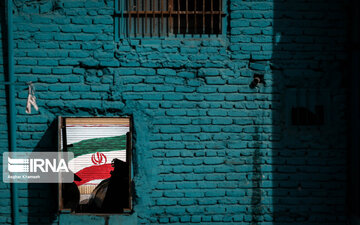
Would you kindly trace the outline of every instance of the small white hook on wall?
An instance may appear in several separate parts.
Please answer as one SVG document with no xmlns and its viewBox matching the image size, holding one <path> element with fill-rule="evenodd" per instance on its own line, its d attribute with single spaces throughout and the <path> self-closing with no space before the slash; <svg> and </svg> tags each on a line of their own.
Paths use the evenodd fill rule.
<svg viewBox="0 0 360 225">
<path fill-rule="evenodd" d="M 29 114 L 31 113 L 31 107 L 33 106 L 36 111 L 38 111 L 38 107 L 36 103 L 35 90 L 34 86 L 33 85 L 31 81 L 28 85 L 28 95 L 26 107 L 26 113 Z"/>
</svg>

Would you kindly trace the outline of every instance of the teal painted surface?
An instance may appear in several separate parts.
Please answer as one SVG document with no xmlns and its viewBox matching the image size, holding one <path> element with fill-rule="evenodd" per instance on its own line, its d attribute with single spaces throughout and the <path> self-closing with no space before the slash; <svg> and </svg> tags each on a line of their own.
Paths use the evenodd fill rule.
<svg viewBox="0 0 360 225">
<path fill-rule="evenodd" d="M 133 225 L 137 225 L 137 217 L 136 212 L 135 214 L 129 215 L 113 215 L 109 216 L 105 215 L 100 216 L 86 215 L 79 215 L 63 214 L 59 216 L 59 224 L 75 225 L 80 224 L 101 224 L 116 225 L 120 224 Z"/>
<path fill-rule="evenodd" d="M 19 83 L 16 87 L 18 151 L 56 151 L 57 131 L 56 116 L 117 116 L 134 115 L 134 214 L 105 218 L 101 216 L 56 215 L 56 187 L 48 184 L 19 185 L 20 222 L 26 224 L 203 224 L 345 224 L 346 156 L 346 86 L 343 81 L 346 74 L 346 7 L 342 1 L 325 1 L 228 1 L 228 34 L 218 38 L 188 38 L 124 39 L 114 43 L 113 0 L 75 0 L 39 1 L 27 0 L 18 5 L 14 17 L 16 78 Z M 325 97 L 318 101 L 326 103 L 328 120 L 323 127 L 292 127 L 288 120 L 288 105 L 300 98 L 287 94 L 293 89 L 318 89 Z M 10 186 L 1 182 L 0 223 L 11 223 Z M 27 91 L 24 82 L 33 81 L 40 110 L 29 115 L 25 114 Z M 248 87 L 255 73 L 264 74 L 267 85 L 254 90 Z M 1 151 L 8 151 L 7 124 L 1 123 L 0 131 Z M 5 88 L 0 85 L 0 121 L 6 121 Z M 3 68 L 4 56 L 2 52 L 0 83 L 4 78 Z"/>
<path fill-rule="evenodd" d="M 14 84 L 16 80 L 15 81 L 14 64 L 14 51 L 13 28 L 13 4 L 11 0 L 6 1 L 7 17 L 7 49 L 8 55 L 7 53 L 8 65 L 8 83 L 9 81 L 8 90 L 8 108 L 9 123 L 8 121 L 9 127 L 9 151 L 16 152 L 17 148 L 17 136 L 16 131 L 17 127 L 16 122 L 16 106 L 15 99 L 16 97 Z M 19 225 L 19 210 L 18 191 L 18 187 L 16 183 L 11 184 L 11 197 L 12 219 L 13 225 Z"/>
</svg>

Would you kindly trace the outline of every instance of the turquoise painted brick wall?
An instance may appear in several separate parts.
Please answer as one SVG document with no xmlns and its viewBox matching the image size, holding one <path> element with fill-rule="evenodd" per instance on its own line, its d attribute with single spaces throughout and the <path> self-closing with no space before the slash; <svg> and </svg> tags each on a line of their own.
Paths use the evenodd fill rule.
<svg viewBox="0 0 360 225">
<path fill-rule="evenodd" d="M 4 152 L 8 150 L 7 126 L 6 121 L 7 121 L 6 106 L 7 102 L 6 100 L 5 85 L 0 85 L 0 122 L 1 120 L 0 127 L 0 152 Z M 0 186 L 0 194 L 1 198 L 0 205 L 0 224 L 5 224 L 11 222 L 10 211 L 11 211 L 10 190 L 10 185 L 6 184 L 1 181 Z M 6 41 L 3 34 L 7 29 L 0 25 L 0 45 L 2 50 L 0 52 L 0 83 L 4 82 L 5 77 L 4 76 L 5 70 L 4 66 L 7 59 L 6 54 L 3 50 L 7 44 L 3 41 Z M 0 1 L 0 8 L 2 9 L 0 15 L 0 21 L 1 25 L 5 23 L 5 17 L 3 7 L 4 9 L 4 3 Z M 2 169 L 2 153 L 1 156 L 1 160 L 0 164 Z"/>
<path fill-rule="evenodd" d="M 344 224 L 346 220 L 346 88 L 344 80 L 347 69 L 345 46 L 347 39 L 347 2 L 337 1 L 252 1 L 228 0 L 226 9 L 228 24 L 225 36 L 195 38 L 167 37 L 148 39 L 127 38 L 114 43 L 113 0 L 24 0 L 15 2 L 14 23 L 17 94 L 18 151 L 56 151 L 56 116 L 134 116 L 134 214 L 129 216 L 85 216 L 56 214 L 56 186 L 45 184 L 20 185 L 20 221 L 24 224 L 212 224 Z M 290 106 L 299 99 L 290 94 L 294 90 L 316 90 L 321 102 L 326 100 L 326 120 L 323 126 L 292 126 L 288 120 Z M 1 123 L 0 130 L 1 152 L 7 151 L 6 94 L 4 85 L 0 85 Z M 1 182 L 0 223 L 11 223 L 9 185 Z M 40 110 L 29 115 L 25 113 L 27 94 L 25 82 L 35 83 L 37 100 Z M 2 12 L 1 31 L 2 42 L 0 83 L 4 80 L 4 62 L 6 50 L 4 36 L 4 3 L 0 3 Z M 248 88 L 255 73 L 263 74 L 267 84 L 256 89 Z"/>
</svg>

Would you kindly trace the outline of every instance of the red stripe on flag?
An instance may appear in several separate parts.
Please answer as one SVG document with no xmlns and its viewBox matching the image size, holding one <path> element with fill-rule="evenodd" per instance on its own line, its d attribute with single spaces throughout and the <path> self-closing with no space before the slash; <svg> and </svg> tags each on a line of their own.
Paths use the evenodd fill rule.
<svg viewBox="0 0 360 225">
<path fill-rule="evenodd" d="M 101 179 L 106 179 L 110 177 L 111 175 L 110 173 L 113 169 L 114 168 L 110 165 L 112 164 L 105 164 L 101 165 L 96 165 L 88 167 L 85 168 L 77 172 L 76 174 L 80 179 L 81 177 L 81 181 L 74 181 L 77 186 L 79 186 L 92 180 Z"/>
</svg>

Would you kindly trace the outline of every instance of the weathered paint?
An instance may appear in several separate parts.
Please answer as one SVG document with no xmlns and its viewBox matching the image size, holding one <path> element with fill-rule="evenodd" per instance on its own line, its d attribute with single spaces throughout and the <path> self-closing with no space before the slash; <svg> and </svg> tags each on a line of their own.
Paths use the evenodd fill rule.
<svg viewBox="0 0 360 225">
<path fill-rule="evenodd" d="M 346 101 L 344 77 L 347 71 L 345 45 L 347 39 L 346 12 L 346 1 L 248 1 L 228 0 L 228 34 L 220 37 L 185 38 L 167 37 L 148 39 L 124 39 L 114 43 L 113 0 L 73 0 L 41 1 L 24 0 L 18 7 L 14 15 L 15 33 L 15 69 L 17 81 L 17 130 L 19 151 L 56 151 L 56 116 L 117 116 L 134 115 L 134 214 L 113 216 L 56 215 L 56 187 L 49 185 L 19 185 L 20 222 L 31 224 L 176 224 L 180 223 L 225 224 L 345 224 L 346 156 Z M 326 105 L 329 118 L 324 126 L 306 127 L 291 126 L 286 119 L 289 112 L 286 102 L 296 99 L 286 94 L 293 88 L 301 90 L 320 90 L 320 96 L 328 96 L 330 101 L 320 100 Z M 8 184 L 1 183 L 0 223 L 11 223 L 10 190 Z M 39 111 L 29 115 L 25 114 L 26 84 L 29 80 L 34 83 Z M 255 73 L 264 74 L 266 85 L 255 89 L 248 88 Z M 7 124 L 1 123 L 0 131 L 1 151 L 8 151 Z M 6 121 L 5 89 L 3 84 L 0 88 L 0 121 Z M 2 66 L 0 82 L 4 79 Z"/>
</svg>

